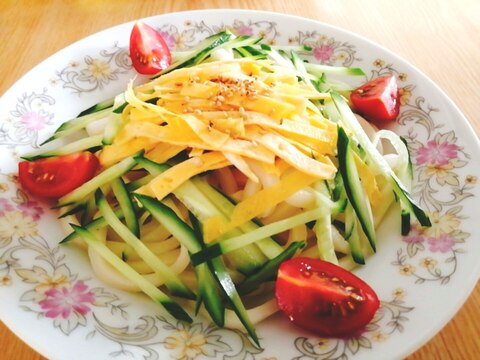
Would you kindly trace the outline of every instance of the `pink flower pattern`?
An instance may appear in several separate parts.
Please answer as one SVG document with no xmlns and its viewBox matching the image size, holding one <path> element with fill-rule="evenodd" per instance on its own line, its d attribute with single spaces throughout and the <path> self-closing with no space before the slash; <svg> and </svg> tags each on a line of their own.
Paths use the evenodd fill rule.
<svg viewBox="0 0 480 360">
<path fill-rule="evenodd" d="M 455 244 L 455 240 L 451 238 L 448 234 L 442 234 L 441 236 L 437 238 L 433 237 L 428 238 L 427 241 L 428 242 L 430 251 L 434 252 L 438 252 L 445 253 L 451 250 L 452 248 Z"/>
<path fill-rule="evenodd" d="M 17 205 L 17 208 L 21 211 L 24 216 L 29 216 L 33 219 L 35 220 L 39 220 L 44 211 L 39 205 L 39 203 L 35 201 L 28 201 L 21 204 Z"/>
<path fill-rule="evenodd" d="M 323 44 L 313 49 L 313 54 L 315 58 L 316 59 L 323 62 L 330 60 L 334 52 L 334 48 L 328 45 Z"/>
<path fill-rule="evenodd" d="M 4 216 L 5 213 L 11 211 L 12 211 L 15 209 L 13 205 L 6 199 L 4 198 L 0 198 L 0 216 Z"/>
<path fill-rule="evenodd" d="M 160 31 L 160 33 L 165 41 L 167 45 L 170 49 L 174 49 L 176 44 L 175 37 L 169 33 L 165 31 Z"/>
<path fill-rule="evenodd" d="M 242 25 L 236 28 L 235 27 L 235 31 L 237 35 L 243 35 L 252 36 L 255 34 L 250 26 Z"/>
<path fill-rule="evenodd" d="M 20 120 L 24 125 L 27 129 L 36 131 L 41 130 L 45 127 L 47 120 L 45 117 L 38 113 L 36 112 L 30 111 L 25 113 L 24 113 L 20 119 Z"/>
<path fill-rule="evenodd" d="M 456 144 L 446 143 L 448 142 L 439 143 L 434 140 L 429 140 L 427 144 L 423 146 L 418 150 L 417 157 L 417 165 L 425 165 L 434 167 L 443 166 L 448 164 L 450 160 L 457 158 L 458 147 Z"/>
<path fill-rule="evenodd" d="M 418 244 L 424 242 L 424 238 L 422 233 L 418 226 L 413 225 L 408 235 L 403 237 L 403 241 L 410 244 Z"/>
<path fill-rule="evenodd" d="M 81 315 L 85 315 L 90 311 L 89 304 L 91 305 L 95 299 L 95 294 L 89 290 L 87 285 L 82 281 L 78 281 L 71 287 L 51 288 L 44 293 L 48 297 L 38 303 L 44 311 L 45 310 L 45 316 L 49 318 L 56 318 L 61 317 L 64 319 L 68 319 L 73 312 Z"/>
</svg>

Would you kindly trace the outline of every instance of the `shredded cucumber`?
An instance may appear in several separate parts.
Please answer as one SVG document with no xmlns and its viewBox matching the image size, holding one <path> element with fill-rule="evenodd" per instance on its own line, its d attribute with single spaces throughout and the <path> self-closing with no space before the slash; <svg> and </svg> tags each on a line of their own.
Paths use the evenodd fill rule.
<svg viewBox="0 0 480 360">
<path fill-rule="evenodd" d="M 411 197 L 412 165 L 406 143 L 402 138 L 386 130 L 378 131 L 373 142 L 369 139 L 342 95 L 348 95 L 351 87 L 337 79 L 366 75 L 361 69 L 354 67 L 336 67 L 308 62 L 301 55 L 313 52 L 308 46 L 278 46 L 263 44 L 261 38 L 235 35 L 226 30 L 208 37 L 194 48 L 173 54 L 174 63 L 152 78 L 152 83 L 125 100 L 123 93 L 93 106 L 63 124 L 44 143 L 60 139 L 67 143 L 71 136 L 88 135 L 62 146 L 22 157 L 27 160 L 101 149 L 111 153 L 99 157 L 105 163 L 113 162 L 93 178 L 58 200 L 57 208 L 63 208 L 63 217 L 75 215 L 82 226 L 72 225 L 74 231 L 61 240 L 62 244 L 81 238 L 107 263 L 177 319 L 192 322 L 191 316 L 170 295 L 185 298 L 197 314 L 203 306 L 215 324 L 221 327 L 227 323 L 225 307 L 232 309 L 252 340 L 258 345 L 259 341 L 247 304 L 250 297 L 265 284 L 274 281 L 280 264 L 301 252 L 334 263 L 364 264 L 377 245 L 375 227 L 393 199 L 375 209 L 375 217 L 362 176 L 370 176 L 366 168 L 386 184 L 376 196 L 387 198 L 386 194 L 394 192 L 402 211 L 402 234 L 409 233 L 411 216 L 425 226 L 431 225 L 428 216 Z M 189 157 L 198 159 L 201 167 L 203 154 L 222 156 L 247 177 L 245 187 L 229 167 L 224 178 L 216 179 L 205 173 L 185 179 L 180 185 L 169 179 L 176 187 L 168 188 L 167 171 Z M 315 168 L 322 158 L 326 168 L 334 169 L 323 179 L 310 182 L 307 188 L 285 182 L 294 194 L 286 201 L 273 205 L 266 211 L 263 205 L 274 201 L 272 194 L 252 197 L 277 181 L 283 181 L 290 170 L 302 169 L 301 162 Z M 281 141 L 271 146 L 251 141 L 245 149 L 264 148 L 264 154 L 241 158 L 253 127 L 268 128 L 286 140 L 289 132 L 295 133 L 288 143 L 299 150 L 293 159 L 284 155 Z M 278 97 L 261 95 L 273 104 L 268 119 L 261 118 L 253 125 L 247 121 L 262 112 L 255 80 L 259 71 L 268 72 L 269 82 L 262 85 L 273 88 L 280 78 L 288 79 Z M 232 73 L 215 73 L 216 62 L 248 68 L 236 84 L 247 84 L 243 90 L 250 103 L 239 100 L 231 107 L 222 107 L 226 98 L 242 97 L 240 87 L 229 93 Z M 188 123 L 174 136 L 164 130 L 179 120 L 184 112 L 200 114 L 209 103 L 215 103 L 215 113 Z M 387 139 L 396 151 L 393 168 L 376 148 L 377 142 Z M 151 149 L 150 140 L 168 138 L 175 147 L 170 149 L 176 155 L 168 160 L 163 147 Z M 152 127 L 134 133 L 134 142 L 125 130 L 134 121 L 142 122 L 145 117 Z M 206 80 L 181 69 L 200 65 L 194 71 L 207 67 L 215 76 Z M 309 116 L 296 128 L 289 114 L 306 108 Z M 223 230 L 211 243 L 205 243 L 211 223 Z M 151 184 L 161 185 L 169 189 L 169 195 L 160 201 L 152 197 L 159 188 Z M 150 282 L 144 272 L 160 278 L 165 293 Z M 170 259 L 176 256 L 184 266 L 176 273 L 170 266 Z M 257 212 L 236 205 L 246 200 L 259 199 L 255 205 L 247 201 Z M 301 101 L 288 103 L 299 91 L 311 94 Z M 192 99 L 187 84 L 197 84 L 198 98 Z M 217 115 L 235 113 L 238 107 L 238 115 L 217 123 Z M 168 121 L 154 112 L 170 115 L 178 111 L 177 117 Z M 262 173 L 267 173 L 271 183 L 262 180 L 256 184 Z M 214 96 L 210 93 L 215 86 L 225 91 Z M 325 139 L 314 138 L 311 133 L 323 132 Z M 188 145 L 179 137 L 188 132 Z M 211 133 L 218 134 L 219 145 L 207 147 L 218 140 Z M 263 168 L 254 164 L 266 158 Z M 165 105 L 171 99 L 172 109 Z M 282 69 L 280 77 L 274 69 Z M 229 128 L 232 123 L 243 126 Z M 140 108 L 146 102 L 152 106 Z M 298 198 L 307 198 L 299 204 Z M 244 107 L 251 104 L 253 110 Z"/>
</svg>

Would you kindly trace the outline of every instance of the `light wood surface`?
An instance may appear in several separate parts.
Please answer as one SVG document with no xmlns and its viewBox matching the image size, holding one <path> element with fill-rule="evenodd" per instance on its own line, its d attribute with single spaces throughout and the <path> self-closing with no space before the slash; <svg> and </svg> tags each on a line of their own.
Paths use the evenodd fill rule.
<svg viewBox="0 0 480 360">
<path fill-rule="evenodd" d="M 138 18 L 175 11 L 214 8 L 239 8 L 267 10 L 307 17 L 344 28 L 362 35 L 386 47 L 414 64 L 442 88 L 460 108 L 479 134 L 480 130 L 479 101 L 480 69 L 480 0 L 390 0 L 386 1 L 370 0 L 317 0 L 264 0 L 226 1 L 214 0 L 132 1 L 122 0 L 100 1 L 89 0 L 81 1 L 58 1 L 36 0 L 26 1 L 0 0 L 0 96 L 24 74 L 41 61 L 71 43 L 105 28 Z M 480 355 L 480 287 L 478 285 L 463 307 L 441 332 L 408 358 L 409 360 L 432 359 L 478 359 Z M 31 349 L 0 323 L 0 359 L 36 360 L 44 358 Z"/>
</svg>

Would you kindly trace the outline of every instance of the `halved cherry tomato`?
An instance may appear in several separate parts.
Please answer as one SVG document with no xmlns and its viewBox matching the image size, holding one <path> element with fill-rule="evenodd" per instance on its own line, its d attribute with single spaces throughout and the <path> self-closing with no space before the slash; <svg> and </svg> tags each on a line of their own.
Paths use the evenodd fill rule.
<svg viewBox="0 0 480 360">
<path fill-rule="evenodd" d="M 399 101 L 399 93 L 395 77 L 391 75 L 377 78 L 366 83 L 354 90 L 350 95 L 350 99 L 354 109 L 369 120 L 376 121 L 388 121 L 395 120 L 399 113 L 400 102 Z"/>
<path fill-rule="evenodd" d="M 99 165 L 99 161 L 95 155 L 89 152 L 81 152 L 81 153 L 45 158 L 32 161 L 23 161 L 19 163 L 19 181 L 23 188 L 33 195 L 45 198 L 59 198 L 78 187 L 93 177 Z"/>
<path fill-rule="evenodd" d="M 171 64 L 171 54 L 167 44 L 166 43 L 160 32 L 140 21 L 137 21 L 132 30 L 130 38 L 130 55 L 134 68 L 141 74 L 155 74 L 167 67 Z"/>
<path fill-rule="evenodd" d="M 276 284 L 276 295 L 278 306 L 288 317 L 292 322 L 298 326 L 322 336 L 330 336 L 342 337 L 355 335 L 365 327 L 373 317 L 380 304 L 377 296 L 372 288 L 359 278 L 350 272 L 336 265 L 321 260 L 303 257 L 296 257 L 282 263 L 279 269 Z"/>
</svg>

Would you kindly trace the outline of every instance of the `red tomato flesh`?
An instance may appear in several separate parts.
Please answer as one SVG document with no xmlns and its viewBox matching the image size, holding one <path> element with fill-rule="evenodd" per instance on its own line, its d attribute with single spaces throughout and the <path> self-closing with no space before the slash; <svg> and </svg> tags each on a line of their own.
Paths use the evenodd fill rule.
<svg viewBox="0 0 480 360">
<path fill-rule="evenodd" d="M 391 75 L 389 76 L 379 77 L 364 84 L 353 91 L 350 96 L 351 103 L 354 109 L 369 120 L 374 121 L 390 121 L 395 120 L 399 113 L 399 108 L 400 106 L 398 89 L 395 77 Z"/>
<path fill-rule="evenodd" d="M 321 260 L 303 257 L 296 257 L 281 264 L 278 273 L 275 290 L 277 302 L 279 307 L 293 323 L 300 327 L 313 332 L 320 336 L 331 337 L 344 337 L 358 334 L 372 319 L 380 304 L 377 296 L 371 287 L 352 273 L 336 265 Z"/>
<path fill-rule="evenodd" d="M 157 73 L 169 66 L 171 63 L 171 53 L 161 33 L 148 25 L 140 21 L 137 21 L 132 30 L 130 38 L 130 56 L 135 70 L 141 74 L 145 74 L 149 75 Z"/>
<path fill-rule="evenodd" d="M 95 174 L 99 166 L 99 162 L 96 156 L 89 152 L 82 152 L 68 155 L 52 157 L 31 161 L 23 161 L 19 163 L 19 181 L 23 188 L 33 195 L 45 198 L 60 198 L 73 190 L 92 178 Z"/>
</svg>

